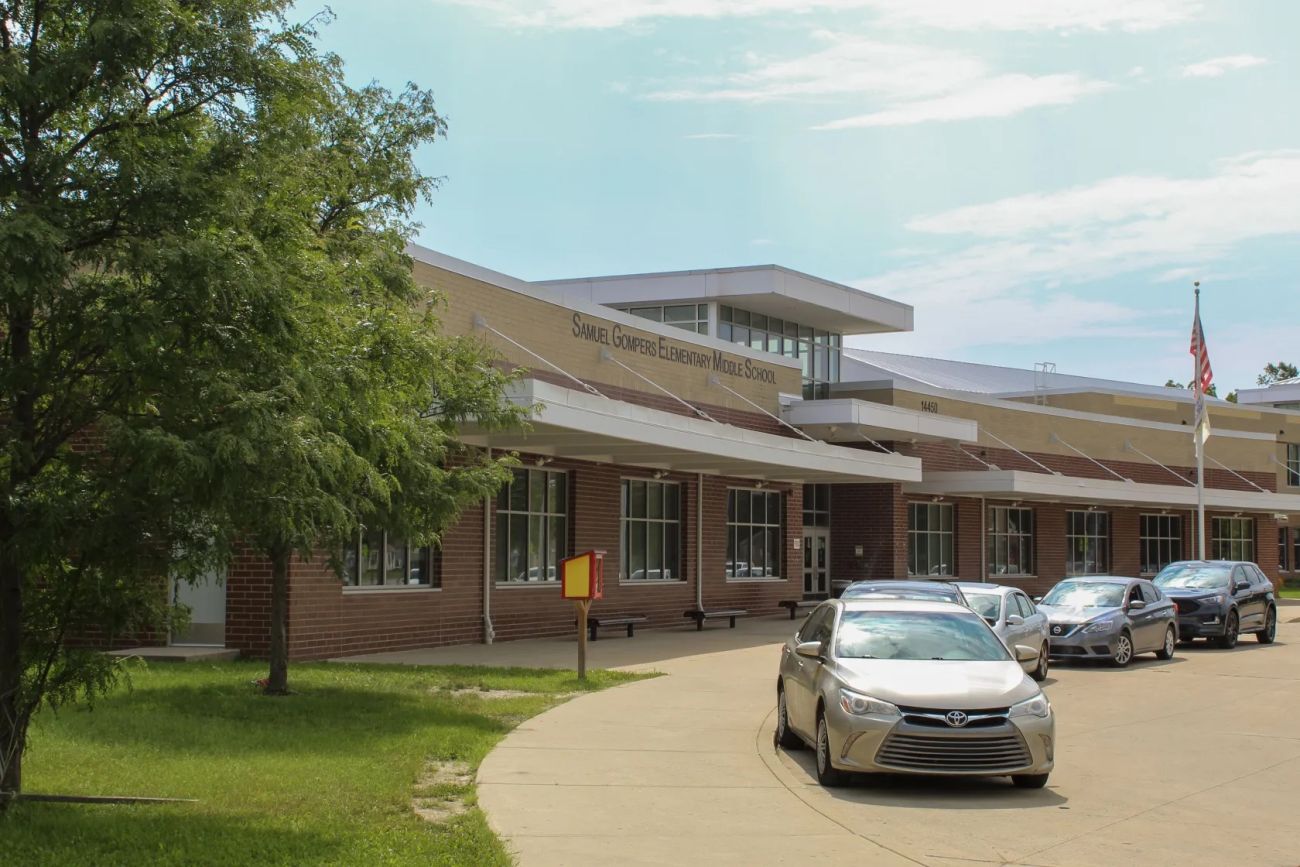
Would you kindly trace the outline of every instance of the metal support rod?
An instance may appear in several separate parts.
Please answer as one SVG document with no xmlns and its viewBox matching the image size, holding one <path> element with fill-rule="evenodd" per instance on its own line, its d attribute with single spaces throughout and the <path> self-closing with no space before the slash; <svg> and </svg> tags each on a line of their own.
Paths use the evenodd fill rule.
<svg viewBox="0 0 1300 867">
<path fill-rule="evenodd" d="M 1262 493 L 1275 493 L 1261 486 L 1210 456 L 1206 453 L 1205 457 L 1221 469 L 1225 470 L 1244 482 L 1252 486 L 1258 491 Z"/>
<path fill-rule="evenodd" d="M 986 434 L 997 442 L 1039 467 L 1051 475 L 1061 475 L 1061 474 L 1013 446 L 991 432 L 986 427 L 980 426 L 980 433 Z"/>
<path fill-rule="evenodd" d="M 1189 480 L 1172 468 L 1160 462 L 1136 447 L 1129 439 L 1124 442 L 1125 450 L 1135 452 L 1146 459 L 1151 463 L 1164 469 L 1185 484 L 1189 486 L 1194 486 L 1194 483 Z"/>
<path fill-rule="evenodd" d="M 987 470 L 994 471 L 1000 469 L 995 465 L 986 461 L 968 450 L 962 444 L 957 444 L 956 448 L 977 462 L 984 466 Z"/>
<path fill-rule="evenodd" d="M 706 412 L 690 403 L 666 388 L 617 359 L 607 349 L 601 348 L 600 353 L 601 360 L 611 362 L 663 393 L 701 418 L 711 422 L 718 422 L 713 418 Z"/>
<path fill-rule="evenodd" d="M 710 375 L 709 384 L 718 386 L 762 413 L 768 416 L 804 439 L 811 442 L 817 442 L 817 440 L 773 413 L 726 385 L 716 376 Z"/>
<path fill-rule="evenodd" d="M 858 431 L 857 433 L 859 437 L 886 454 L 897 454 L 892 450 L 887 448 L 877 441 Z"/>
<path fill-rule="evenodd" d="M 492 333 L 534 358 L 540 361 L 548 367 L 582 387 L 586 391 L 596 396 L 605 397 L 600 391 L 529 348 L 500 331 L 490 326 L 485 318 L 479 314 L 475 314 L 473 320 L 474 327 L 483 329 Z"/>
<path fill-rule="evenodd" d="M 1086 453 L 1060 438 L 1054 431 L 1050 436 L 1050 441 L 1064 446 L 1120 480 L 1124 482 L 1132 482 L 1132 480 L 1122 475 L 1093 458 Z"/>
</svg>

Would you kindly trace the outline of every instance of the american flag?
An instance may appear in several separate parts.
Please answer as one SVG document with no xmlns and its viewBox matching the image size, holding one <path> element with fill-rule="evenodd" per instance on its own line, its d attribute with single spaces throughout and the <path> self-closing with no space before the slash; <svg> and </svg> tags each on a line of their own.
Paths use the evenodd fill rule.
<svg viewBox="0 0 1300 867">
<path fill-rule="evenodd" d="M 1213 374 L 1208 354 L 1208 350 L 1199 312 L 1199 288 L 1196 294 L 1195 313 L 1190 342 L 1190 353 L 1195 359 L 1195 377 L 1192 383 L 1196 400 L 1196 428 L 1203 441 L 1209 434 L 1204 397 L 1213 381 Z"/>
</svg>

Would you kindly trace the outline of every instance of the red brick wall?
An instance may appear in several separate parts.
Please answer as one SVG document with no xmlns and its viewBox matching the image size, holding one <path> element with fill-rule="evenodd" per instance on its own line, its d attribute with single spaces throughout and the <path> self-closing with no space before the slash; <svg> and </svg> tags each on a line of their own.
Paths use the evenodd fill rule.
<svg viewBox="0 0 1300 867">
<path fill-rule="evenodd" d="M 247 546 L 240 546 L 235 552 L 228 567 L 226 579 L 226 647 L 238 649 L 246 656 L 265 656 L 269 649 L 270 613 L 270 584 L 271 574 L 269 562 Z"/>
<path fill-rule="evenodd" d="M 907 577 L 907 523 L 906 502 L 899 483 L 854 485 L 833 485 L 831 491 L 831 522 L 830 563 L 831 577 L 833 581 L 902 578 Z M 856 554 L 860 545 L 863 554 Z"/>
</svg>

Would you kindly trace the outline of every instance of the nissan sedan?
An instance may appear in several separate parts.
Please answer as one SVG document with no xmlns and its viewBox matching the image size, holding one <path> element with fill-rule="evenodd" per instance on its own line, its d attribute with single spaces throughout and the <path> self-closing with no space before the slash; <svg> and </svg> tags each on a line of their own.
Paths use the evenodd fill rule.
<svg viewBox="0 0 1300 867">
<path fill-rule="evenodd" d="M 1013 656 L 977 613 L 955 603 L 908 600 L 853 599 L 825 601 L 782 648 L 777 686 L 776 744 L 788 749 L 809 745 L 815 749 L 818 781 L 825 786 L 843 785 L 851 772 L 957 775 L 1008 775 L 1017 787 L 1036 788 L 1044 786 L 1053 767 L 1055 744 L 1054 717 L 1050 701 L 1020 666 L 1036 657 L 1036 649 L 1018 645 Z"/>
<path fill-rule="evenodd" d="M 1159 659 L 1172 659 L 1177 642 L 1176 607 L 1153 583 L 1144 579 L 1117 577 L 1079 577 L 1062 580 L 1042 599 L 1038 607 L 1048 616 L 1050 649 L 1052 657 L 1107 660 L 1117 667 L 1126 667 L 1137 654 L 1154 651 Z"/>
</svg>

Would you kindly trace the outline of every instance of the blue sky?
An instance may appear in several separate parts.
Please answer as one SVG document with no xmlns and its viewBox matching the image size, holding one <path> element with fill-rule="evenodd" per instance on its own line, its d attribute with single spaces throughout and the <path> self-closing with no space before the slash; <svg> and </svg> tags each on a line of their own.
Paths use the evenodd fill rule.
<svg viewBox="0 0 1300 867">
<path fill-rule="evenodd" d="M 1203 280 L 1203 317 L 1219 390 L 1250 385 L 1266 360 L 1300 361 L 1300 57 L 1300 3 L 1263 0 L 363 0 L 336 0 L 324 46 L 342 55 L 353 80 L 430 87 L 449 122 L 449 136 L 420 155 L 423 168 L 446 179 L 432 206 L 420 210 L 421 244 L 527 279 L 774 262 L 915 304 L 916 332 L 861 340 L 870 348 L 1024 366 L 1053 360 L 1060 371 L 1153 382 L 1190 377 L 1191 279 Z"/>
</svg>

